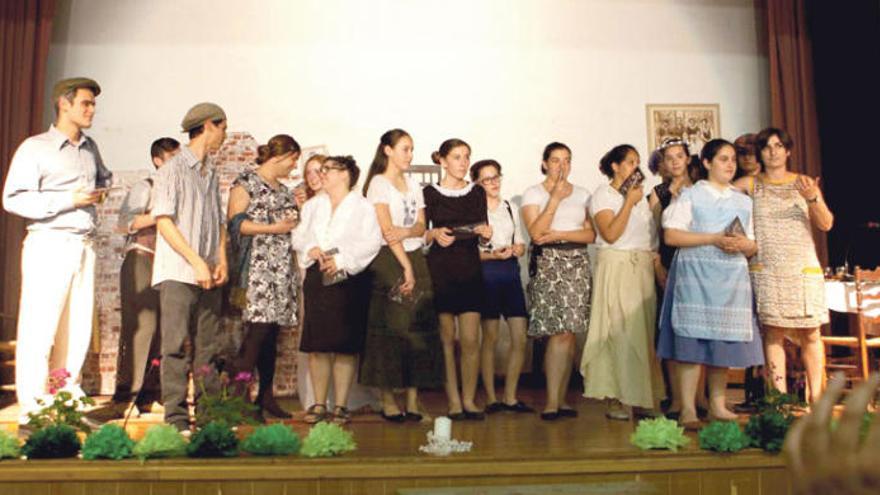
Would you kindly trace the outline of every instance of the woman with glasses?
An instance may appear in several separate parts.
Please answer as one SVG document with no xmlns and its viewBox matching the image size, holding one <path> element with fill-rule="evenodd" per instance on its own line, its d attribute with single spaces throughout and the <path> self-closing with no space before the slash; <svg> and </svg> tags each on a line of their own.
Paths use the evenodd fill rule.
<svg viewBox="0 0 880 495">
<path fill-rule="evenodd" d="M 528 291 L 531 307 L 528 336 L 547 339 L 544 363 L 546 378 L 546 403 L 540 418 L 550 421 L 563 417 L 577 417 L 577 411 L 568 405 L 566 394 L 572 370 L 577 334 L 586 333 L 590 319 L 591 276 L 587 245 L 596 239 L 588 213 L 590 194 L 586 189 L 573 185 L 568 179 L 571 168 L 571 149 L 563 143 L 554 142 L 545 146 L 540 169 L 546 180 L 527 189 L 523 195 L 522 216 L 532 241 L 530 258 Z"/>
<path fill-rule="evenodd" d="M 481 369 L 483 384 L 487 398 L 486 414 L 504 411 L 521 412 L 535 412 L 532 408 L 517 399 L 517 387 L 525 356 L 527 322 L 528 314 L 520 276 L 520 266 L 518 260 L 525 252 L 525 244 L 522 238 L 519 211 L 516 205 L 501 197 L 501 166 L 496 160 L 481 160 L 472 165 L 470 172 L 472 181 L 481 185 L 486 192 L 488 220 L 492 230 L 492 238 L 488 244 L 479 246 L 485 289 L 484 307 L 481 311 L 482 324 Z M 501 315 L 505 318 L 510 334 L 510 349 L 505 377 L 504 400 L 499 402 L 495 389 L 495 350 Z"/>
<path fill-rule="evenodd" d="M 300 265 L 306 272 L 304 283 L 304 318 L 300 350 L 309 353 L 309 365 L 315 401 L 308 409 L 304 420 L 311 424 L 328 418 L 343 424 L 351 419 L 347 404 L 348 394 L 356 372 L 357 356 L 363 349 L 369 301 L 369 278 L 363 273 L 381 248 L 381 233 L 373 207 L 362 195 L 352 190 L 359 176 L 359 169 L 351 156 L 336 156 L 327 158 L 321 169 L 324 194 L 317 195 L 303 206 L 301 220 L 292 237 Z M 331 415 L 326 404 L 331 375 L 334 383 L 335 407 Z"/>
<path fill-rule="evenodd" d="M 486 414 L 476 405 L 475 398 L 479 369 L 480 313 L 484 291 L 478 244 L 488 242 L 493 232 L 487 221 L 486 193 L 483 188 L 467 180 L 471 149 L 467 143 L 459 139 L 447 139 L 432 155 L 432 160 L 441 166 L 445 172 L 439 184 L 425 186 L 424 192 L 426 218 L 431 226 L 426 235 L 430 248 L 427 259 L 432 281 L 443 346 L 445 371 L 445 386 L 449 402 L 449 417 L 453 419 L 483 420 Z M 458 328 L 461 351 L 461 393 L 459 393 L 455 353 L 456 327 Z"/>
<path fill-rule="evenodd" d="M 372 281 L 372 292 L 366 340 L 359 380 L 360 384 L 380 388 L 382 397 L 382 418 L 390 422 L 419 421 L 426 419 L 418 400 L 418 388 L 438 388 L 443 382 L 441 347 L 433 301 L 432 283 L 422 249 L 424 244 L 425 220 L 423 192 L 417 180 L 405 174 L 413 159 L 413 140 L 403 129 L 392 129 L 382 135 L 364 186 L 365 196 L 374 206 L 384 237 L 381 250 L 369 269 Z M 406 408 L 401 411 L 394 396 L 394 389 L 405 389 Z"/>
</svg>

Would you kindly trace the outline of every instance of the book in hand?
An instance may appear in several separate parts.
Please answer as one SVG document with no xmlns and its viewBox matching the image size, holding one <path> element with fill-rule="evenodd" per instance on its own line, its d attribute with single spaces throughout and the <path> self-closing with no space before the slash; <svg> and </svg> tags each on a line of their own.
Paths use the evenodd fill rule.
<svg viewBox="0 0 880 495">
<path fill-rule="evenodd" d="M 452 233 L 456 240 L 473 238 L 473 237 L 477 236 L 476 229 L 477 228 L 485 224 L 485 222 L 478 222 L 459 226 L 455 227 L 451 227 Z"/>
<path fill-rule="evenodd" d="M 338 270 L 331 274 L 326 273 L 322 273 L 322 282 L 324 286 L 334 285 L 347 279 L 349 274 L 342 270 Z M 332 248 L 322 253 L 325 256 L 330 257 L 334 256 L 339 253 L 338 248 Z"/>
<path fill-rule="evenodd" d="M 735 217 L 725 228 L 724 233 L 728 236 L 745 236 L 746 234 L 743 226 L 739 218 L 740 217 Z"/>
<path fill-rule="evenodd" d="M 618 190 L 622 195 L 626 195 L 629 190 L 640 185 L 644 181 L 645 177 L 640 169 L 636 168 L 623 182 L 618 189 Z"/>
<path fill-rule="evenodd" d="M 398 303 L 410 308 L 415 306 L 420 301 L 425 292 L 416 285 L 409 294 L 404 294 L 401 290 L 401 286 L 406 282 L 402 275 L 393 287 L 389 290 L 388 297 L 390 301 Z"/>
</svg>

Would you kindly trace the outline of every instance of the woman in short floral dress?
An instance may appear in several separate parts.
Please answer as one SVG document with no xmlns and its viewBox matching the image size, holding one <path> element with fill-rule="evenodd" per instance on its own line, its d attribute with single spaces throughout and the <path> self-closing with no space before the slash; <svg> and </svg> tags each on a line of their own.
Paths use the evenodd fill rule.
<svg viewBox="0 0 880 495">
<path fill-rule="evenodd" d="M 289 233 L 298 223 L 298 212 L 293 195 L 278 179 L 286 177 L 296 165 L 301 149 L 292 137 L 279 134 L 258 149 L 257 170 L 243 172 L 234 182 L 231 189 L 228 210 L 229 226 L 234 238 L 243 239 L 250 237 L 250 255 L 241 267 L 241 276 L 246 280 L 246 303 L 242 317 L 246 327 L 246 334 L 236 361 L 236 370 L 251 371 L 256 366 L 259 373 L 259 391 L 256 402 L 261 412 L 265 411 L 279 418 L 291 418 L 290 414 L 279 407 L 272 394 L 275 369 L 277 337 L 281 327 L 296 325 L 297 299 L 297 271 L 293 263 L 293 252 Z"/>
<path fill-rule="evenodd" d="M 743 177 L 735 184 L 753 198 L 755 230 L 758 252 L 751 262 L 750 269 L 755 291 L 759 320 L 762 326 L 767 365 L 773 385 L 779 391 L 786 392 L 786 362 L 783 344 L 786 334 L 800 346 L 808 382 L 808 398 L 812 403 L 821 394 L 824 369 L 824 348 L 820 338 L 820 326 L 829 321 L 824 295 L 824 276 L 817 256 L 812 234 L 812 226 L 824 232 L 830 230 L 834 220 L 815 179 L 789 171 L 788 166 L 793 140 L 783 129 L 768 128 L 761 131 L 756 138 L 758 157 L 764 171 L 756 176 Z"/>
<path fill-rule="evenodd" d="M 524 192 L 521 209 L 524 222 L 532 241 L 529 268 L 530 279 L 527 287 L 531 308 L 528 333 L 531 337 L 548 338 L 545 355 L 545 371 L 547 378 L 546 403 L 540 418 L 553 421 L 560 417 L 573 417 L 578 414 L 565 400 L 572 368 L 577 334 L 586 332 L 590 315 L 591 278 L 587 245 L 596 239 L 588 213 L 590 194 L 586 189 L 571 184 L 568 180 L 571 167 L 571 151 L 565 144 L 554 142 L 544 148 L 541 171 L 546 177 L 544 181 L 529 188 Z"/>
</svg>

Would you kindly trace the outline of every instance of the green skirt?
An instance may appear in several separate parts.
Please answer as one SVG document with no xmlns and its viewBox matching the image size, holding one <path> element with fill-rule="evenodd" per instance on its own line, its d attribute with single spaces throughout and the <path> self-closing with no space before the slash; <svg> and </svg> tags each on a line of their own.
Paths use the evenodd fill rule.
<svg viewBox="0 0 880 495">
<path fill-rule="evenodd" d="M 372 287 L 366 340 L 360 366 L 359 381 L 362 385 L 386 388 L 434 388 L 443 385 L 443 364 L 442 347 L 439 335 L 437 317 L 434 307 L 432 283 L 425 258 L 420 249 L 407 253 L 416 278 L 416 290 L 420 295 L 414 304 L 396 302 L 389 299 L 389 292 L 402 281 L 403 269 L 387 246 L 382 248 L 368 269 L 372 276 Z"/>
</svg>

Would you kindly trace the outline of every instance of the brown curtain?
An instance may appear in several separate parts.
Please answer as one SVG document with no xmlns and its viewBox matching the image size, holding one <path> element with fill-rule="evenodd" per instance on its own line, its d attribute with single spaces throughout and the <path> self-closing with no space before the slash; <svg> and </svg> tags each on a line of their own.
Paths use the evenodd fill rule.
<svg viewBox="0 0 880 495">
<path fill-rule="evenodd" d="M 773 126 L 784 129 L 790 133 L 795 142 L 790 162 L 792 170 L 813 177 L 821 177 L 822 170 L 816 106 L 815 101 L 811 40 L 807 25 L 805 0 L 770 0 L 759 4 L 766 8 L 771 101 L 771 118 Z M 827 264 L 827 235 L 813 229 L 820 261 Z"/>
<path fill-rule="evenodd" d="M 0 4 L 0 82 L 0 175 L 5 180 L 11 159 L 18 145 L 28 136 L 42 131 L 43 106 L 46 66 L 56 0 L 2 0 Z M 21 242 L 24 236 L 24 220 L 0 210 L 0 305 L 0 311 L 4 315 L 0 340 L 14 339 L 14 328 L 12 322 L 17 311 L 20 285 L 20 258 Z"/>
</svg>

